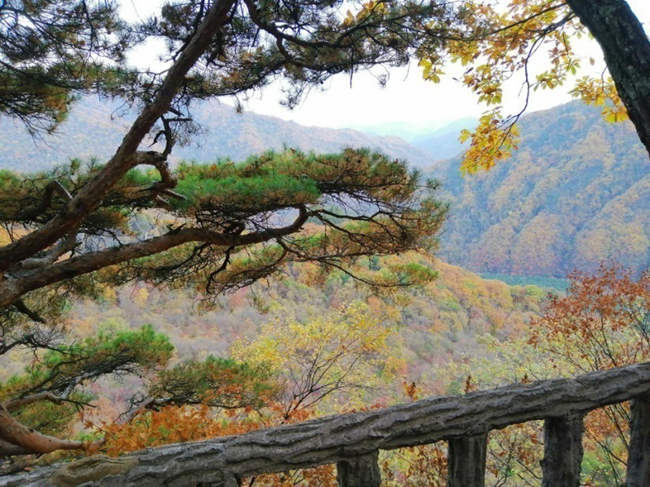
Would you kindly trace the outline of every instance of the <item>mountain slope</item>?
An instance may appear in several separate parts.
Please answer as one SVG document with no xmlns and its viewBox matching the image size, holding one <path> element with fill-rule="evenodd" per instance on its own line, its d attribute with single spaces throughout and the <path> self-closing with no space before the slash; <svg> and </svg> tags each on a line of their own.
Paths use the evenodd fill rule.
<svg viewBox="0 0 650 487">
<path fill-rule="evenodd" d="M 203 357 L 209 354 L 228 357 L 230 346 L 239 339 L 250 340 L 259 337 L 263 324 L 294 319 L 303 323 L 316 317 L 322 318 L 355 302 L 366 302 L 369 315 L 378 318 L 381 326 L 396 332 L 390 344 L 395 356 L 405 359 L 405 375 L 419 384 L 427 384 L 433 388 L 447 386 L 438 379 L 444 366 L 470 355 L 476 357 L 485 353 L 485 345 L 480 338 L 489 335 L 497 337 L 513 336 L 525 329 L 530 318 L 538 314 L 545 297 L 545 290 L 534 286 L 511 286 L 496 280 L 487 280 L 461 268 L 444 263 L 433 256 L 410 254 L 380 258 L 376 265 L 393 265 L 397 263 L 414 263 L 433 268 L 440 274 L 438 278 L 421 286 L 396 289 L 383 293 L 356 282 L 337 270 L 324 277 L 314 265 L 289 266 L 285 273 L 220 298 L 216 309 L 199 309 L 195 290 L 169 289 L 140 283 L 116 289 L 110 288 L 102 301 L 78 301 L 71 313 L 71 327 L 76 333 L 87 335 L 104 319 L 118 325 L 137 327 L 148 322 L 157 330 L 170 336 L 180 358 Z"/>
<path fill-rule="evenodd" d="M 421 167 L 429 165 L 436 159 L 409 145 L 401 138 L 371 136 L 355 130 L 308 127 L 276 118 L 248 112 L 239 114 L 229 105 L 211 103 L 197 106 L 193 113 L 202 130 L 188 146 L 175 148 L 173 156 L 176 161 L 181 159 L 208 162 L 227 157 L 240 161 L 251 155 L 270 149 L 281 149 L 285 146 L 319 152 L 334 152 L 346 147 L 365 147 L 378 150 L 393 157 L 407 160 L 414 166 Z M 71 114 L 55 135 L 33 140 L 20 123 L 0 117 L 0 168 L 19 170 L 25 172 L 47 168 L 67 161 L 74 156 L 83 159 L 95 156 L 101 160 L 110 157 L 119 144 L 133 115 L 118 104 L 87 97 L 74 106 Z"/>
<path fill-rule="evenodd" d="M 599 111 L 576 102 L 526 116 L 521 123 L 522 142 L 511 160 L 499 164 L 488 172 L 462 177 L 459 171 L 460 159 L 456 158 L 436 164 L 430 172 L 442 181 L 452 208 L 441 239 L 441 257 L 475 271 L 533 275 L 563 276 L 574 269 L 593 270 L 602 260 L 615 261 L 639 272 L 650 265 L 650 161 L 631 124 L 608 124 L 602 120 Z"/>
</svg>

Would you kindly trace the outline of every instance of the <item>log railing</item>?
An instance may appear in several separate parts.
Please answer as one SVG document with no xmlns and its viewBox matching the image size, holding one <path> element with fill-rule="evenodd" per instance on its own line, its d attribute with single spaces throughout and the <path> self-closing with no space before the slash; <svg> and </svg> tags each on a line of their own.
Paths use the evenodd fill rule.
<svg viewBox="0 0 650 487">
<path fill-rule="evenodd" d="M 430 398 L 379 410 L 331 416 L 310 421 L 200 442 L 169 445 L 141 451 L 116 459 L 92 457 L 63 466 L 59 465 L 0 479 L 0 486 L 163 486 L 195 486 L 202 485 L 234 487 L 245 477 L 328 464 L 337 464 L 339 485 L 346 487 L 378 487 L 381 481 L 377 458 L 378 451 L 432 443 L 443 440 L 449 443 L 449 485 L 466 487 L 483 486 L 488 431 L 533 420 L 544 420 L 543 486 L 578 487 L 582 449 L 583 417 L 590 410 L 625 401 L 632 400 L 631 443 L 627 474 L 627 487 L 650 486 L 650 362 L 587 374 L 575 378 L 542 381 L 530 384 L 520 384 L 458 396 Z"/>
</svg>

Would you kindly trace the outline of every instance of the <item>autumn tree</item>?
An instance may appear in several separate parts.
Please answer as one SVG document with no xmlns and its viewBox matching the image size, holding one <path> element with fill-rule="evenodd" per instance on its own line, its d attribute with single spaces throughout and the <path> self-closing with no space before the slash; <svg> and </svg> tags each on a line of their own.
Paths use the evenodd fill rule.
<svg viewBox="0 0 650 487">
<path fill-rule="evenodd" d="M 83 447 L 82 441 L 61 440 L 51 435 L 67 431 L 69 424 L 80 408 L 86 406 L 92 398 L 79 385 L 93 381 L 107 374 L 141 374 L 165 363 L 169 359 L 172 348 L 166 337 L 155 333 L 150 326 L 137 331 L 116 333 L 102 333 L 95 337 L 70 345 L 61 344 L 55 345 L 54 341 L 34 332 L 30 336 L 23 335 L 22 340 L 31 339 L 33 348 L 49 346 L 49 350 L 26 367 L 24 372 L 13 375 L 3 382 L 0 390 L 3 406 L 0 412 L 2 416 L 2 442 L 3 456 L 32 453 L 46 445 L 50 451 L 61 449 L 78 449 Z M 21 343 L 7 340 L 3 345 L 3 354 L 13 347 L 19 347 Z M 15 441 L 16 436 L 22 438 L 22 444 Z M 36 433 L 33 428 L 38 428 L 42 433 Z"/>
<path fill-rule="evenodd" d="M 577 78 L 572 89 L 573 95 L 590 104 L 601 106 L 605 117 L 611 122 L 631 119 L 642 142 L 650 153 L 650 87 L 647 81 L 650 76 L 650 43 L 642 25 L 624 0 L 607 0 L 596 2 L 585 0 L 514 0 L 507 2 L 485 0 L 459 2 L 457 13 L 459 22 L 447 28 L 448 43 L 423 45 L 418 54 L 425 79 L 438 83 L 453 62 L 464 68 L 459 80 L 472 90 L 488 108 L 474 131 L 461 132 L 461 141 L 471 141 L 461 168 L 467 172 L 491 168 L 497 161 L 507 158 L 517 146 L 519 132 L 516 123 L 525 111 L 535 91 L 554 88 L 567 84 L 583 65 L 594 60 L 582 55 L 576 41 L 587 33 L 593 35 L 602 49 L 607 67 L 603 73 Z M 524 97 L 521 110 L 513 114 L 503 114 L 504 84 L 515 77 L 518 72 L 520 76 Z M 443 19 L 435 19 L 427 25 L 433 29 L 441 28 Z"/>
<path fill-rule="evenodd" d="M 539 315 L 530 320 L 528 328 L 505 337 L 485 336 L 478 338 L 485 346 L 481 353 L 473 353 L 467 364 L 450 364 L 447 373 L 457 381 L 467 381 L 468 374 L 482 389 L 506 383 L 542 380 L 562 376 L 569 377 L 600 370 L 619 367 L 647 361 L 650 357 L 650 344 L 647 333 L 650 316 L 650 277 L 647 272 L 635 275 L 617 266 L 603 265 L 593 274 L 573 272 L 566 294 L 550 294 Z M 623 483 L 629 447 L 629 428 L 630 412 L 628 403 L 621 403 L 591 411 L 585 418 L 585 458 L 583 469 L 585 485 L 619 485 Z M 541 423 L 530 422 L 491 432 L 488 456 L 488 470 L 500 478 L 518 479 L 527 485 L 537 483 L 541 475 L 539 461 L 542 451 L 543 429 Z"/>
<path fill-rule="evenodd" d="M 646 361 L 650 358 L 650 338 L 648 334 L 650 322 L 650 275 L 647 271 L 637 278 L 619 268 L 611 266 L 602 266 L 595 275 L 575 273 L 572 277 L 568 294 L 564 297 L 552 296 L 542 317 L 531 322 L 532 331 L 529 341 L 538 352 L 542 352 L 551 365 L 565 374 L 576 374 L 623 366 Z M 605 476 L 609 482 L 620 482 L 624 476 L 624 468 L 629 447 L 629 434 L 628 427 L 630 416 L 628 404 L 617 404 L 591 412 L 586 419 L 586 437 L 604 468 L 600 475 Z"/>
<path fill-rule="evenodd" d="M 366 407 L 371 398 L 378 399 L 395 377 L 400 362 L 389 349 L 388 342 L 395 332 L 382 324 L 370 313 L 367 305 L 356 302 L 340 310 L 302 320 L 291 318 L 272 320 L 262 327 L 260 334 L 250 340 L 240 340 L 233 345 L 232 356 L 240 362 L 209 359 L 206 364 L 185 363 L 159 373 L 153 380 L 146 399 L 142 398 L 132 420 L 104 426 L 106 442 L 101 447 L 110 453 L 119 453 L 172 442 L 199 440 L 309 419 L 319 414 Z M 245 485 L 272 486 L 310 485 L 319 486 L 336 485 L 334 467 L 327 465 L 312 469 L 260 476 L 243 481 Z"/>
<path fill-rule="evenodd" d="M 220 359 L 211 356 L 202 361 L 190 360 L 169 366 L 174 349 L 166 336 L 155 332 L 150 325 L 132 330 L 104 329 L 94 336 L 71 343 L 34 333 L 31 336 L 35 358 L 27 364 L 23 370 L 9 376 L 0 385 L 1 414 L 3 439 L 0 443 L 4 456 L 25 455 L 45 451 L 114 448 L 115 442 L 107 429 L 108 436 L 103 434 L 103 424 L 95 424 L 85 439 L 59 439 L 63 435 L 70 435 L 70 425 L 79 419 L 79 411 L 89 411 L 96 396 L 88 387 L 102 378 L 132 376 L 139 377 L 145 385 L 131 395 L 130 406 L 116 421 L 116 425 L 125 425 L 149 411 L 160 411 L 172 406 L 197 405 L 224 410 L 265 406 L 280 392 L 280 384 L 267 370 L 232 360 Z M 3 353 L 22 344 L 10 342 L 5 345 Z M 15 467 L 7 464 L 3 469 L 5 473 Z M 29 461 L 16 464 L 17 469 L 30 462 Z"/>
<path fill-rule="evenodd" d="M 321 317 L 311 317 L 303 322 L 293 319 L 267 323 L 260 335 L 249 343 L 239 342 L 234 345 L 233 357 L 260 366 L 264 365 L 283 381 L 282 393 L 278 398 L 283 420 L 288 421 L 306 411 L 313 410 L 316 404 L 328 412 L 339 410 L 342 403 L 348 408 L 364 406 L 367 402 L 356 398 L 373 397 L 373 390 L 381 389 L 382 377 L 385 384 L 395 379 L 395 372 L 400 362 L 398 357 L 392 356 L 387 344 L 394 331 L 378 322 L 376 318 L 370 315 L 367 305 L 355 302 L 342 309 Z M 324 405 L 327 399 L 330 406 Z"/>
<path fill-rule="evenodd" d="M 160 368 L 146 378 L 146 387 L 132 396 L 129 409 L 115 420 L 91 424 L 100 438 L 89 446 L 116 455 L 129 451 L 168 443 L 193 441 L 231 434 L 241 433 L 269 425 L 270 421 L 258 412 L 276 404 L 284 389 L 281 378 L 267 368 L 267 364 L 250 364 L 246 362 L 209 356 L 204 360 L 186 360 L 170 367 Z"/>
</svg>

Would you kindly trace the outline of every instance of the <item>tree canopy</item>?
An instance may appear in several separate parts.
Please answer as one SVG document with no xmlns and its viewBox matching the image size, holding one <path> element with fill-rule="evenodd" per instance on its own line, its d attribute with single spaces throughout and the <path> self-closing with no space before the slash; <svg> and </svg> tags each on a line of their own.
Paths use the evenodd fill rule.
<svg viewBox="0 0 650 487">
<path fill-rule="evenodd" d="M 53 130 L 65 117 L 76 95 L 83 92 L 99 91 L 118 94 L 126 82 L 127 71 L 119 67 L 124 60 L 124 54 L 131 42 L 126 23 L 119 19 L 116 2 L 102 2 L 37 0 L 33 1 L 3 1 L 0 6 L 0 112 L 21 119 L 32 132 L 43 130 Z"/>
<path fill-rule="evenodd" d="M 6 174 L 3 180 L 9 205 L 3 221 L 30 229 L 0 250 L 0 266 L 8 278 L 2 284 L 2 305 L 9 305 L 29 291 L 112 265 L 152 255 L 193 242 L 203 243 L 202 253 L 218 247 L 221 260 L 213 271 L 227 264 L 242 247 L 277 239 L 278 249 L 266 251 L 259 277 L 269 274 L 269 254 L 306 260 L 314 256 L 326 263 L 364 253 L 361 247 L 372 242 L 373 252 L 392 252 L 420 245 L 413 231 L 431 235 L 443 207 L 431 213 L 431 204 L 413 205 L 420 189 L 417 174 L 409 174 L 403 163 L 389 161 L 377 155 L 347 152 L 338 157 L 262 156 L 239 167 L 229 164 L 200 168 L 180 168 L 177 175 L 166 161 L 179 135 L 178 127 L 187 128 L 187 110 L 192 100 L 239 93 L 262 86 L 281 74 L 291 82 L 288 103 L 293 104 L 305 89 L 334 74 L 377 64 L 401 64 L 422 42 L 422 19 L 445 12 L 445 7 L 404 2 L 389 5 L 368 3 L 354 16 L 337 18 L 338 2 L 301 2 L 282 4 L 229 1 L 212 3 L 194 2 L 164 5 L 160 17 L 128 28 L 117 25 L 117 36 L 130 45 L 157 36 L 167 40 L 170 67 L 162 73 L 138 73 L 120 86 L 131 93 L 126 98 L 145 106 L 112 159 L 102 166 L 81 169 L 74 166 L 64 174 L 39 175 L 34 179 Z M 191 218 L 193 223 L 177 221 L 166 234 L 105 250 L 82 253 L 75 235 L 110 235 L 119 243 L 116 227 L 124 234 L 125 212 L 145 208 L 170 210 L 175 217 Z M 311 217 L 346 235 L 360 248 L 330 251 L 321 249 L 316 257 L 310 248 L 298 253 L 296 243 L 278 240 L 300 230 Z M 151 130 L 156 139 L 166 142 L 162 152 L 137 150 Z M 12 195 L 16 190 L 32 202 L 12 215 L 11 207 L 22 207 L 27 201 Z M 142 165 L 156 168 L 146 175 L 131 170 Z M 355 220 L 356 229 L 345 229 L 344 219 Z M 374 234 L 370 239 L 357 238 L 365 229 Z M 201 194 L 191 185 L 202 177 Z M 323 208 L 338 201 L 341 211 Z M 50 15 L 45 7 L 30 15 Z M 60 259 L 76 248 L 75 258 Z M 317 215 L 307 206 L 315 204 L 320 208 Z M 284 212 L 281 218 L 271 218 L 273 212 Z M 258 247 L 253 263 L 263 256 Z M 273 227 L 268 221 L 288 223 Z M 187 265 L 197 258 L 189 256 Z"/>
</svg>

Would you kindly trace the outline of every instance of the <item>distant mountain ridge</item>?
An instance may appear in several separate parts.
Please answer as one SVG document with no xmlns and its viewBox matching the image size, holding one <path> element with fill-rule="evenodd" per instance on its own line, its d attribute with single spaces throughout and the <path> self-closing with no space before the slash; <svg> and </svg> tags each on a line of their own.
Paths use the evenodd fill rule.
<svg viewBox="0 0 650 487">
<path fill-rule="evenodd" d="M 174 148 L 173 160 L 195 160 L 201 162 L 209 162 L 228 157 L 236 161 L 243 160 L 251 155 L 271 149 L 280 150 L 285 147 L 318 152 L 336 152 L 345 147 L 359 148 L 364 147 L 380 151 L 392 157 L 408 160 L 415 167 L 429 166 L 436 159 L 413 147 L 398 137 L 382 137 L 370 135 L 351 129 L 334 129 L 305 126 L 273 117 L 261 115 L 250 112 L 238 113 L 229 105 L 204 102 L 192 111 L 203 132 L 195 137 L 189 146 Z M 74 157 L 85 159 L 95 156 L 102 160 L 109 158 L 118 146 L 133 116 L 127 110 L 125 114 L 119 104 L 87 97 L 77 102 L 68 118 L 53 136 L 47 136 L 34 140 L 19 122 L 0 117 L 0 168 L 11 169 L 27 172 L 48 168 L 67 161 Z"/>
<path fill-rule="evenodd" d="M 650 264 L 650 160 L 630 123 L 608 124 L 602 118 L 599 110 L 574 102 L 556 108 L 528 115 L 521 120 L 522 142 L 511 159 L 500 163 L 489 171 L 465 177 L 460 175 L 460 157 L 436 163 L 428 172 L 441 180 L 446 198 L 451 202 L 451 212 L 440 239 L 441 243 L 440 256 L 449 262 L 479 272 L 563 277 L 574 269 L 591 271 L 603 261 L 616 262 L 637 272 L 647 269 Z"/>
<path fill-rule="evenodd" d="M 460 132 L 464 129 L 473 130 L 477 124 L 477 120 L 472 118 L 464 118 L 453 122 L 425 135 L 420 135 L 408 141 L 415 147 L 424 152 L 436 157 L 438 159 L 445 159 L 453 157 L 462 152 L 464 148 L 459 139 Z"/>
<path fill-rule="evenodd" d="M 393 121 L 371 124 L 358 124 L 350 126 L 350 128 L 369 134 L 380 136 L 396 136 L 401 138 L 410 143 L 414 140 L 420 137 L 425 137 L 440 130 L 444 130 L 447 126 L 444 122 L 432 120 L 430 121 Z"/>
</svg>

